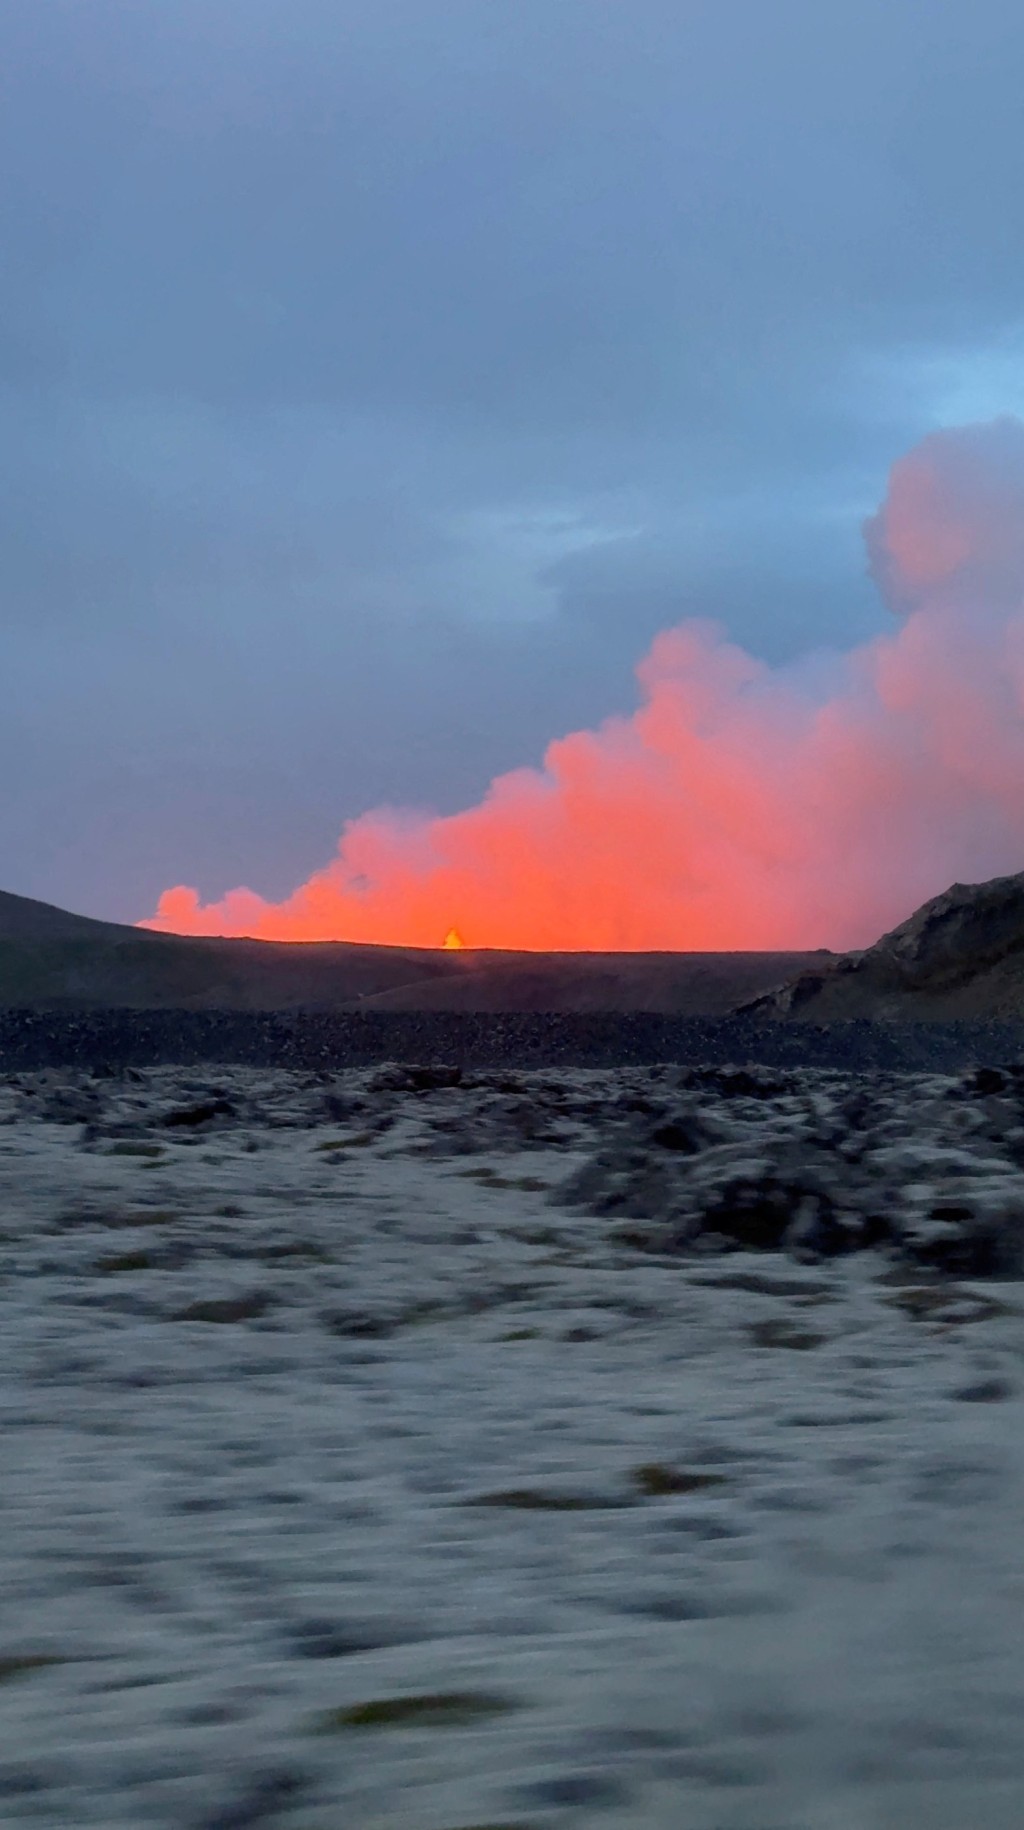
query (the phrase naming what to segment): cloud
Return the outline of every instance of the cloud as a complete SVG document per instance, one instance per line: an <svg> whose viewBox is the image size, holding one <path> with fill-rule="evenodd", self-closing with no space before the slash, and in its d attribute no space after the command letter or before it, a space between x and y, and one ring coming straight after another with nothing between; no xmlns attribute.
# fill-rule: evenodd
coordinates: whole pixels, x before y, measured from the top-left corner
<svg viewBox="0 0 1024 1830"><path fill-rule="evenodd" d="M950 599L966 607L971 601L979 614L1015 607L1024 595L1024 433L1020 420L1004 416L987 424L940 431L927 438L893 473L887 501L865 529L872 570L883 594L897 610Z"/></svg>
<svg viewBox="0 0 1024 1830"><path fill-rule="evenodd" d="M479 805L445 818L379 809L347 824L335 859L278 904L240 888L210 906L185 886L166 892L151 925L174 931L439 945L454 925L470 946L546 948L758 948L864 944L950 880L1017 869L1024 856L1024 425L1003 421L932 435L895 465L885 503L865 529L875 574L902 619L893 631L850 650L835 667L828 692L814 692L812 674L797 665L770 667L697 619L659 634L637 669L639 709L551 743L542 765L499 775Z"/></svg>

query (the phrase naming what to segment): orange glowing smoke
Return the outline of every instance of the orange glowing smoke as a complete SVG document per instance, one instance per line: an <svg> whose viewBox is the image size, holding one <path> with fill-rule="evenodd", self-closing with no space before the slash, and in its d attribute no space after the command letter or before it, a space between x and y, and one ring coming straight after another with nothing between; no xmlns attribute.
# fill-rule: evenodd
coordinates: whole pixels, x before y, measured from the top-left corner
<svg viewBox="0 0 1024 1830"><path fill-rule="evenodd" d="M661 634L637 669L643 700L635 712L551 743L542 766L499 776L477 806L447 818L373 811L346 826L335 858L278 905L242 888L205 907L191 888L168 889L148 926L174 932L304 940L336 938L428 946L460 944L449 915L456 908L476 946L539 949L717 949L863 945L953 879L979 879L1024 865L1024 425L1004 422L934 435L894 468L887 502L866 530L874 575L901 620L884 636L842 655L772 669L729 642L710 624L694 622Z"/></svg>

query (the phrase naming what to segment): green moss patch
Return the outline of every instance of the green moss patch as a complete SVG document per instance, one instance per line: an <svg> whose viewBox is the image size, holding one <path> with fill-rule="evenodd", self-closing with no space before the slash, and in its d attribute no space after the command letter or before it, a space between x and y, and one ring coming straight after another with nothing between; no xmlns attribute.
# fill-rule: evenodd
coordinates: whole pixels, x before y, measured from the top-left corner
<svg viewBox="0 0 1024 1830"><path fill-rule="evenodd" d="M99 1275L115 1275L156 1268L157 1260L148 1252L141 1250L103 1258L98 1261L95 1268Z"/></svg>
<svg viewBox="0 0 1024 1830"><path fill-rule="evenodd" d="M882 1299L913 1319L945 1326L977 1322L1020 1313L1016 1307L984 1294L968 1291L954 1285L918 1283L899 1289Z"/></svg>
<svg viewBox="0 0 1024 1830"><path fill-rule="evenodd" d="M528 1488L500 1490L472 1497L462 1503L468 1507L557 1512L578 1512L616 1509L629 1502L618 1499L560 1493L549 1490Z"/></svg>
<svg viewBox="0 0 1024 1830"><path fill-rule="evenodd" d="M271 1243L261 1248L254 1249L251 1256L260 1262L268 1264L291 1263L300 1265L333 1263L335 1258L332 1253L315 1242L297 1240Z"/></svg>
<svg viewBox="0 0 1024 1830"><path fill-rule="evenodd" d="M828 1338L823 1334L803 1328L786 1318L769 1318L752 1325L749 1330L750 1337L756 1346L763 1348L780 1348L801 1351L809 1351L821 1346Z"/></svg>
<svg viewBox="0 0 1024 1830"><path fill-rule="evenodd" d="M488 1187L503 1190L516 1190L533 1193L547 1193L550 1189L550 1183L533 1175L505 1176L490 1166L483 1166L458 1172L466 1179L474 1180Z"/></svg>
<svg viewBox="0 0 1024 1830"><path fill-rule="evenodd" d="M519 1705L506 1697L495 1693L463 1691L418 1694L375 1699L330 1712L321 1722L322 1731L354 1729L378 1729L416 1727L435 1728L462 1727L510 1713Z"/></svg>
<svg viewBox="0 0 1024 1830"><path fill-rule="evenodd" d="M0 1685L12 1682L41 1670L60 1665L68 1661L59 1656L43 1654L0 1655Z"/></svg>
<svg viewBox="0 0 1024 1830"><path fill-rule="evenodd" d="M198 1300L176 1313L173 1319L178 1321L214 1324L230 1324L241 1323L260 1317L270 1309L273 1300L267 1293L253 1292L241 1296Z"/></svg>
<svg viewBox="0 0 1024 1830"><path fill-rule="evenodd" d="M695 1493L710 1490L726 1484L726 1477L713 1472L683 1470L659 1463L647 1463L632 1470L632 1478L643 1493L650 1497Z"/></svg>
<svg viewBox="0 0 1024 1830"><path fill-rule="evenodd" d="M52 1224L52 1230L63 1233L89 1228L119 1231L161 1226L178 1221L181 1217L177 1211L147 1206L103 1208L83 1205L67 1209L56 1215Z"/></svg>

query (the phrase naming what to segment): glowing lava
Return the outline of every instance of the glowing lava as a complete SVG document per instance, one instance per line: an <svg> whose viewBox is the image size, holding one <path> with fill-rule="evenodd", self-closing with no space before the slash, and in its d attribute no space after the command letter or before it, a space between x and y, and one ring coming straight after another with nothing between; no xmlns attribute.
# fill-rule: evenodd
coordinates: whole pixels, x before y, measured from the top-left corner
<svg viewBox="0 0 1024 1830"><path fill-rule="evenodd" d="M638 667L639 705L632 712L552 742L541 765L498 777L476 806L443 818L377 809L348 824L333 858L278 904L242 888L207 906L186 886L167 890L148 926L169 932L301 940L352 940L436 948L456 907L476 947L562 950L709 950L863 946L954 880L973 881L1019 870L1024 859L1024 424L1005 420L931 435L894 468L886 501L865 529L873 574L894 615L887 630L859 647L770 666L696 620L660 634ZM835 628L834 614L822 618L823 641ZM452 927L443 947L463 945Z"/></svg>
<svg viewBox="0 0 1024 1830"><path fill-rule="evenodd" d="M451 928L446 935L443 944L444 950L461 950L465 948L465 943L459 931L455 928Z"/></svg>

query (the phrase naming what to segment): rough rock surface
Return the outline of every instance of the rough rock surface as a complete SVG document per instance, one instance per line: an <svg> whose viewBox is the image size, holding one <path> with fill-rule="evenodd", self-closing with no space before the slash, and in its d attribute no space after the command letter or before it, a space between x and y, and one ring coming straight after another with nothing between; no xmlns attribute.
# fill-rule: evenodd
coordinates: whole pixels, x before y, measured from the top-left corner
<svg viewBox="0 0 1024 1830"><path fill-rule="evenodd" d="M646 1109L610 1126L600 1148L561 1188L559 1197L596 1215L622 1217L622 1240L652 1251L784 1250L803 1260L827 1259L864 1248L881 1248L900 1259L960 1274L990 1277L1024 1275L1024 1068L984 1069L964 1077L875 1077L858 1080L827 1072L780 1075L753 1071L685 1071L661 1081Z"/></svg>
<svg viewBox="0 0 1024 1830"><path fill-rule="evenodd" d="M422 1058L343 1073L171 1068L88 1074L45 1069L0 1078L0 1822L10 1830L465 1830L470 1826L633 1830L1019 1830L1023 1784L1020 1520L1024 1499L1024 1292L1018 1283L965 1276L914 1240L910 1189L926 1229L946 1181L977 1215L985 1187L1019 1185L1021 1075L1005 1070L865 1078L794 1070L479 1071ZM833 1203L848 1185L903 1192L900 1224L870 1249L803 1263L791 1182L810 1165ZM699 1185L721 1224L755 1212L754 1237L720 1232L708 1254L669 1240L681 1191ZM649 1218L627 1218L617 1203L645 1164ZM597 1170L596 1214L565 1205L565 1188Z"/></svg>
<svg viewBox="0 0 1024 1830"><path fill-rule="evenodd" d="M443 1061L471 1069L609 1068L662 1063L752 1064L779 1068L824 1067L847 1071L949 1071L1024 1056L1024 1021L767 1022L757 1015L705 1019L670 1016L643 1011L578 1013L298 1012L215 1010L106 1010L63 1012L27 1008L0 1010L0 1071L51 1067L118 1070L188 1063L208 1070L220 1063L329 1072L398 1060Z"/></svg>
<svg viewBox="0 0 1024 1830"><path fill-rule="evenodd" d="M567 1150L585 1154L552 1198L601 1218L620 1220L620 1240L651 1252L781 1250L808 1261L874 1247L894 1258L961 1274L993 1277L1024 1275L1024 1066L984 1067L961 1075L845 1074L836 1070L661 1066L588 1074L471 1070L438 1063L388 1063L364 1072L276 1076L225 1067L217 1080L175 1072L71 1075L53 1069L7 1077L8 1123L23 1118L78 1128L79 1148L162 1157L172 1136L204 1138L341 1122L358 1128L368 1141L414 1123L420 1156L466 1157L494 1151ZM168 1075L177 1097L160 1099Z"/></svg>
<svg viewBox="0 0 1024 1830"><path fill-rule="evenodd" d="M1015 1018L1024 1014L1024 872L976 885L957 884L928 902L870 948L831 959L804 972L779 989L760 995L741 1006L742 1011L769 1019L790 1018L818 1022L860 1018L897 1019Z"/></svg>

